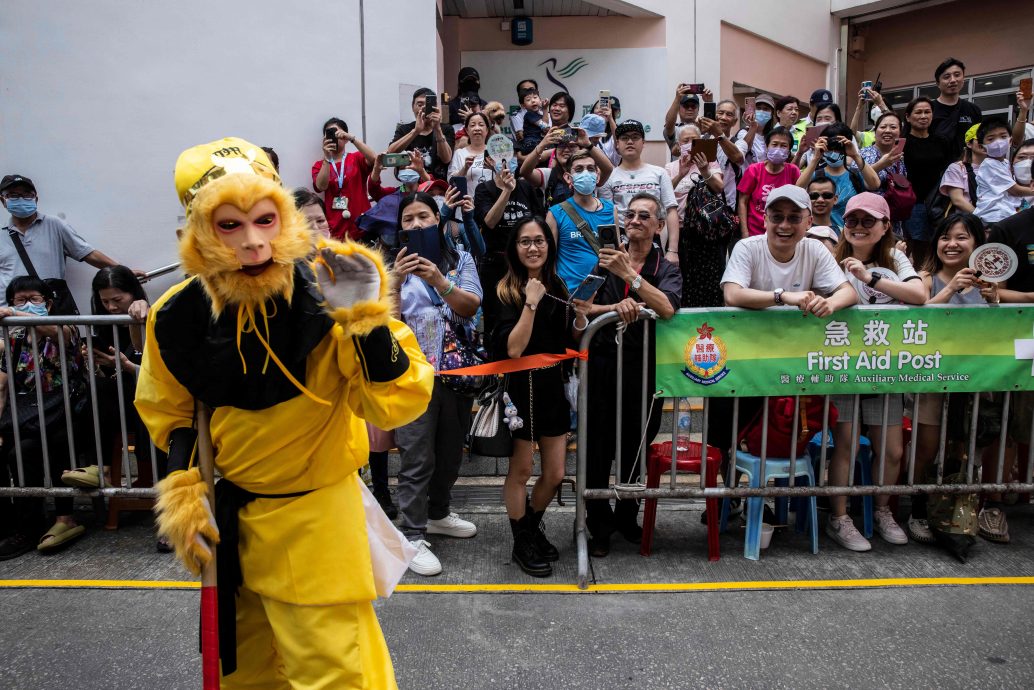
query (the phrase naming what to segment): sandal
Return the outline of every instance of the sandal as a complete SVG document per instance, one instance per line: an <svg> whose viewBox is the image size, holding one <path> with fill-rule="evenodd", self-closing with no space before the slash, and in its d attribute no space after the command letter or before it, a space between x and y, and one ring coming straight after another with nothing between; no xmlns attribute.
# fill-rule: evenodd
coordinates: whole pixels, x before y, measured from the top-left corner
<svg viewBox="0 0 1034 690"><path fill-rule="evenodd" d="M78 538L85 532L85 528L81 525L71 525L61 522L56 522L41 538L36 550L43 552L55 549Z"/></svg>
<svg viewBox="0 0 1034 690"><path fill-rule="evenodd" d="M100 473L98 465L91 465L89 466L66 471L62 473L61 480L65 485L78 488L91 489L100 487Z"/></svg>

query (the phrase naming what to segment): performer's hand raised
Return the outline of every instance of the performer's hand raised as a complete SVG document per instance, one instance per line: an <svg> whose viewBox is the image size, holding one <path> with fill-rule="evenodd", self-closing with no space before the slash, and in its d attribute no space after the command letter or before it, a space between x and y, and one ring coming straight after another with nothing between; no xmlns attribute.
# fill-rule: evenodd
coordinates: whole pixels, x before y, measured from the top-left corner
<svg viewBox="0 0 1034 690"><path fill-rule="evenodd" d="M359 253L348 255L336 252L330 248L322 248L316 261L316 270L319 287L330 309L351 307L360 302L380 299L380 275L375 264Z"/></svg>

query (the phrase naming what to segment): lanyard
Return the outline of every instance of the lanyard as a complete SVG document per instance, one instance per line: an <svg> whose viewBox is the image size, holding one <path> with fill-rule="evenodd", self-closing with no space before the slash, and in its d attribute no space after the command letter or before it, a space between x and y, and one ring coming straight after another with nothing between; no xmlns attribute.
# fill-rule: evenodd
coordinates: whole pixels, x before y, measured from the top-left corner
<svg viewBox="0 0 1034 690"><path fill-rule="evenodd" d="M345 175L345 157L343 156L341 160L340 170L335 166L333 160L328 160L328 162L337 179L337 185L340 191L343 187L343 183Z"/></svg>

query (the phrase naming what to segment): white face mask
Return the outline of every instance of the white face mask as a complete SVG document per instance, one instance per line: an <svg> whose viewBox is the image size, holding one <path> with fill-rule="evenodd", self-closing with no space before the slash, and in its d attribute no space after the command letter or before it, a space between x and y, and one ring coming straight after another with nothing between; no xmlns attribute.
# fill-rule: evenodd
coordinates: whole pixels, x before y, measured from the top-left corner
<svg viewBox="0 0 1034 690"><path fill-rule="evenodd" d="M1016 181L1025 185L1030 184L1032 177L1032 164L1034 160L1028 159L1017 161L1014 166L1014 173Z"/></svg>
<svg viewBox="0 0 1034 690"><path fill-rule="evenodd" d="M877 106L872 106L870 113L871 120L874 122L881 116L882 110Z"/></svg>

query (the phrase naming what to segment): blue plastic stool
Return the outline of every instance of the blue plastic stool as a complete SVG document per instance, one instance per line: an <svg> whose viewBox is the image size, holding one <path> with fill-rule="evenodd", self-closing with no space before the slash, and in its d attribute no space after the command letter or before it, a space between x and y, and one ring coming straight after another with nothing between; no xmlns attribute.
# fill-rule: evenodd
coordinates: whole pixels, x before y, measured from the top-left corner
<svg viewBox="0 0 1034 690"><path fill-rule="evenodd" d="M868 486L873 484L872 473L872 450L870 440L865 436L859 436L859 450L856 457L855 474L856 484ZM861 496L863 523L863 537L872 538L874 525L873 520L873 495ZM812 438L808 445L808 451L813 463L817 467L821 459L820 432ZM827 433L827 449L833 449L833 439L831 433ZM850 498L852 510L856 508L858 497L854 496ZM781 521L785 522L785 515ZM827 460L829 456L827 451Z"/></svg>
<svg viewBox="0 0 1034 690"><path fill-rule="evenodd" d="M765 464L765 477L760 477L760 458L743 451L737 451L732 486L737 484L737 473L747 474L749 481L748 485L753 488L766 486L769 479L789 479L790 459L767 458ZM747 502L746 535L743 557L753 560L759 560L761 531L764 501L763 497L748 497ZM818 526L816 497L812 496L805 499L807 510L806 520L810 531L813 555L818 553ZM815 477L809 456L802 456L796 460L795 479L805 478L812 487L816 485ZM723 499L720 531L724 531L727 525L729 509L729 499ZM803 528L802 520L804 511L798 511L798 526Z"/></svg>

